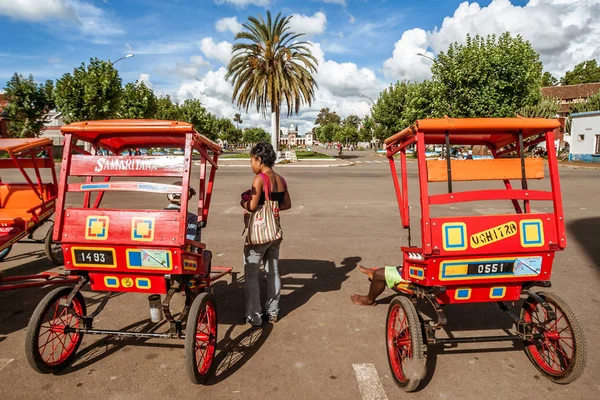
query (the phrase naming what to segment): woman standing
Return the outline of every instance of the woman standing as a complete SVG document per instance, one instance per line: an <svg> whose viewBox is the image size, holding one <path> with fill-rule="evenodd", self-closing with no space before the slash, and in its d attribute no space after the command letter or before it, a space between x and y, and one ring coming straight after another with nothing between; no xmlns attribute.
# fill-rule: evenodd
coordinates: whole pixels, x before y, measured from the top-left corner
<svg viewBox="0 0 600 400"><path fill-rule="evenodd" d="M278 318L281 283L278 269L279 253L281 239L262 244L248 244L248 238L244 247L244 266L246 297L246 308L245 317L247 322L254 326L262 326L262 316L260 300L259 274L261 261L264 263L268 278L268 293L265 311L269 322L276 323ZM276 154L271 144L264 142L260 142L251 149L251 168L255 175L251 189L242 195L241 206L247 211L251 213L255 212L265 204L265 200L276 202L275 217L279 219L279 211L288 210L292 205L286 182L283 177L273 171L273 166L276 160Z"/></svg>

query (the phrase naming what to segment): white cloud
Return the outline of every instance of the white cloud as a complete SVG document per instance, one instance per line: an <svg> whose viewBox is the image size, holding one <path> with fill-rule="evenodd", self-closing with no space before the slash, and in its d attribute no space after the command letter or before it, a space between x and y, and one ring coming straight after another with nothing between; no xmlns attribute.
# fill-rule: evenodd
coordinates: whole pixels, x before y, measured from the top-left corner
<svg viewBox="0 0 600 400"><path fill-rule="evenodd" d="M346 5L346 0L319 0L324 3L334 4L338 4L344 6Z"/></svg>
<svg viewBox="0 0 600 400"><path fill-rule="evenodd" d="M260 6L266 6L270 4L271 0L216 0L215 3L218 4L229 4L234 5L240 7L244 7L249 5Z"/></svg>
<svg viewBox="0 0 600 400"><path fill-rule="evenodd" d="M226 65L228 64L231 58L232 48L232 44L226 41L215 43L212 37L208 37L201 40L200 44L200 48L204 54L208 58L215 59Z"/></svg>
<svg viewBox="0 0 600 400"><path fill-rule="evenodd" d="M153 88L153 85L150 80L150 74L141 73L138 79L138 82L143 82L147 88L151 89Z"/></svg>
<svg viewBox="0 0 600 400"><path fill-rule="evenodd" d="M31 21L44 21L57 19L66 20L70 20L77 21L77 16L75 10L70 2L66 0L0 0L0 14L16 19Z"/></svg>
<svg viewBox="0 0 600 400"><path fill-rule="evenodd" d="M71 3L76 12L81 25L80 29L83 34L98 39L96 40L103 43L107 41L100 39L110 36L116 36L124 34L126 32L114 21L116 20L102 9L97 7L90 3L88 3L78 0L71 0Z"/></svg>
<svg viewBox="0 0 600 400"><path fill-rule="evenodd" d="M426 33L424 42L422 36L402 38L396 43L393 57L384 63L384 70L387 76L397 78L406 72L406 64L402 62L413 56L407 53L401 54L405 49L430 49L436 54L441 51L446 51L449 45L454 42L464 43L467 34L486 36L490 34L500 35L508 30L513 36L520 35L529 40L544 64L544 69L558 76L582 61L600 58L600 5L597 0L531 0L524 6L515 6L508 0L494 0L486 7L481 7L478 3L465 1L459 5L452 16L446 17L440 27ZM418 69L410 75L421 78L426 77L420 64L413 58L411 62ZM418 60L421 64L426 60Z"/></svg>
<svg viewBox="0 0 600 400"><path fill-rule="evenodd" d="M417 53L421 53L433 58L435 56L426 50L428 46L427 32L419 28L415 28L404 32L400 40L395 43L394 49L392 57L386 60L383 65L384 73L385 77L392 80L400 80L421 81L428 78L431 74L430 70L432 61L417 55Z"/></svg>
<svg viewBox="0 0 600 400"><path fill-rule="evenodd" d="M166 64L158 67L156 71L164 75L171 76L175 76L184 79L197 79L200 70L210 67L210 63L205 60L202 56L197 55L189 57L189 63L177 61L174 66L171 64Z"/></svg>
<svg viewBox="0 0 600 400"><path fill-rule="evenodd" d="M219 32L231 31L235 35L243 29L242 24L238 22L237 17L229 17L227 18L223 18L219 20L215 23L215 29Z"/></svg>
<svg viewBox="0 0 600 400"><path fill-rule="evenodd" d="M309 35L320 34L324 32L326 28L327 24L327 20L326 15L322 12L315 12L311 18L311 16L296 14L292 14L289 24L291 31L298 33L303 33Z"/></svg>
<svg viewBox="0 0 600 400"><path fill-rule="evenodd" d="M133 46L128 43L125 45L126 51L139 55L154 55L173 54L186 52L194 48L194 44L190 41L159 42L152 41L152 42L140 45L141 46Z"/></svg>

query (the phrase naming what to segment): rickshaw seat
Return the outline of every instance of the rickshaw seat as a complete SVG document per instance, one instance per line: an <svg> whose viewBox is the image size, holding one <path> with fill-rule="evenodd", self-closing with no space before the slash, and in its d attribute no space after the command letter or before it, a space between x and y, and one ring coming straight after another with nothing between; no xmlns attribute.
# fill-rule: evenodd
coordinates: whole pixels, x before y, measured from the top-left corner
<svg viewBox="0 0 600 400"><path fill-rule="evenodd" d="M16 215L22 209L24 213L26 210L41 204L43 202L36 194L29 184L25 183L2 183L0 186L0 207L4 213L5 210L10 210L11 215ZM44 200L46 200L51 197L50 188L48 184L43 184L41 193Z"/></svg>

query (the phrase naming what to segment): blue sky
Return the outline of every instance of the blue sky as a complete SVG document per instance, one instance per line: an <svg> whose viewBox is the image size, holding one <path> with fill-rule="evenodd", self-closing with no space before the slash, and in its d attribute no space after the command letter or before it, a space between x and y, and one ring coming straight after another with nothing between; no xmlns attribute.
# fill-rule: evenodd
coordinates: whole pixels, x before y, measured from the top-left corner
<svg viewBox="0 0 600 400"><path fill-rule="evenodd" d="M235 33L250 15L265 14L267 10L293 15L294 30L307 32L320 63L318 76L319 88L315 104L291 119L298 122L301 129L309 129L319 107L328 106L344 116L353 113L361 116L368 113L370 104L362 95L375 98L381 89L400 79L421 80L429 77L430 60L414 55L419 51L433 57L454 41L463 41L466 33L477 34L501 33L507 31L525 36L539 52L547 70L559 75L576 63L591 58L600 58L600 8L595 0L493 0L474 2L447 0L427 1L357 0L29 0L0 0L0 35L4 38L0 56L0 83L2 87L13 73L32 74L37 80L56 79L91 57L114 60L131 52L135 57L120 61L117 66L124 82L144 80L159 94L168 94L178 101L193 97L200 98L211 112L226 116L236 111L230 100L231 90L224 78L224 70ZM247 125L268 125L268 120L251 110L244 118Z"/></svg>

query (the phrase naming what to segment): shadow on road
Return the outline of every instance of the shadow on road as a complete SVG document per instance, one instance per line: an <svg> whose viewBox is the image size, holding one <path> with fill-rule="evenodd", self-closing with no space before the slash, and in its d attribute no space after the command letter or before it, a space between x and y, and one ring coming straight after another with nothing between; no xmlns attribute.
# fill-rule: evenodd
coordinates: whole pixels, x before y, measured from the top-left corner
<svg viewBox="0 0 600 400"><path fill-rule="evenodd" d="M587 254L593 261L596 267L600 269L600 242L597 237L597 234L600 230L600 217L593 218L588 218L575 220L568 223L567 228L570 234L574 235L576 240L583 247Z"/></svg>

